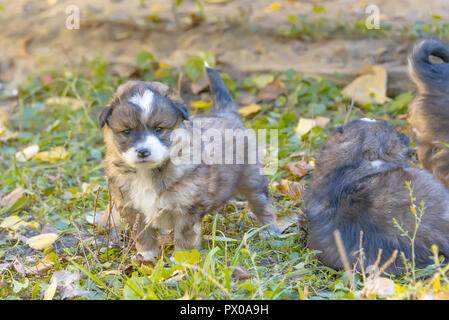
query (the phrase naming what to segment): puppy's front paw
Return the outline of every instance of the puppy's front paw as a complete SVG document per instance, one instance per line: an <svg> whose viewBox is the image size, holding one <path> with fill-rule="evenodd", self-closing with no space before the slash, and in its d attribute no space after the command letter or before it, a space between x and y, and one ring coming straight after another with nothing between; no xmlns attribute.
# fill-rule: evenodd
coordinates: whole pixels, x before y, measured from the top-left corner
<svg viewBox="0 0 449 320"><path fill-rule="evenodd" d="M156 265L158 261L158 260L155 258L159 256L159 251L157 250L151 250L149 251L139 252L133 257L138 261L147 263L151 263L154 265Z"/></svg>

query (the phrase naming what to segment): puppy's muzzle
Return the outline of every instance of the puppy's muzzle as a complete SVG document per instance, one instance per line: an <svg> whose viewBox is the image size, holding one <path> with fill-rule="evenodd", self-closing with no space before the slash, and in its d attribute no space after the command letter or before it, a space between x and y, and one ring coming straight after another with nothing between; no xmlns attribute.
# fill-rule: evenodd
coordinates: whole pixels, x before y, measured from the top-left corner
<svg viewBox="0 0 449 320"><path fill-rule="evenodd" d="M151 155L151 151L150 153L149 149L145 148L142 148L137 150L137 155L139 159L144 159L150 156Z"/></svg>

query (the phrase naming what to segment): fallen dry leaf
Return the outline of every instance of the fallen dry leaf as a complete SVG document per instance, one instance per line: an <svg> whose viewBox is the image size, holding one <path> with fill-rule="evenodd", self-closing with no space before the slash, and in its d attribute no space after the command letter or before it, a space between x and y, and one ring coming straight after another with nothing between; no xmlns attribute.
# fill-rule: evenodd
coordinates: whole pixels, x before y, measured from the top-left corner
<svg viewBox="0 0 449 320"><path fill-rule="evenodd" d="M213 102L211 101L194 101L191 105L192 108L201 109L210 108L213 104Z"/></svg>
<svg viewBox="0 0 449 320"><path fill-rule="evenodd" d="M314 119L300 118L300 119L296 128L295 129L296 135L299 137L311 131L317 124L315 120Z"/></svg>
<svg viewBox="0 0 449 320"><path fill-rule="evenodd" d="M326 128L327 125L330 121L330 119L326 117L319 116L318 115L315 119L317 126L321 127L322 128Z"/></svg>
<svg viewBox="0 0 449 320"><path fill-rule="evenodd" d="M55 272L52 277L52 285L54 281L57 287L61 292L61 299L69 299L80 296L87 297L95 296L95 292L88 291L80 289L75 283L80 280L80 276L78 272L73 273L65 270L61 270Z"/></svg>
<svg viewBox="0 0 449 320"><path fill-rule="evenodd" d="M57 239L58 238L58 234L54 233L44 233L46 234L42 234L29 238L27 244L32 248L38 250L43 250L50 247Z"/></svg>
<svg viewBox="0 0 449 320"><path fill-rule="evenodd" d="M280 10L282 8L282 4L277 2L273 2L275 3L270 4L268 7L264 8L264 12L268 13L271 12Z"/></svg>
<svg viewBox="0 0 449 320"><path fill-rule="evenodd" d="M30 267L24 264L18 260L15 260L13 265L15 269L21 276L32 275L46 275L47 271L51 269L54 265L54 262L48 257L50 256L46 256L43 260L36 265L37 266Z"/></svg>
<svg viewBox="0 0 449 320"><path fill-rule="evenodd" d="M24 196L24 191L26 190L22 187L17 187L17 188L12 191L12 192L5 196L0 200L0 207L9 207L13 205Z"/></svg>
<svg viewBox="0 0 449 320"><path fill-rule="evenodd" d="M258 101L269 100L273 100L277 99L280 95L288 93L287 92L287 91L279 82L275 81L268 84L263 88L261 89L257 95L257 99Z"/></svg>
<svg viewBox="0 0 449 320"><path fill-rule="evenodd" d="M241 281L249 279L253 277L253 275L245 268L242 266L238 265L236 266L235 266L234 270L231 276L234 280Z"/></svg>
<svg viewBox="0 0 449 320"><path fill-rule="evenodd" d="M391 100L391 99L386 96L387 86L387 72L383 67L376 65L373 66L369 65L364 65L361 70L362 75L358 77L343 89L342 93L349 98L354 100L357 104L361 105L374 102L375 103L382 104Z"/></svg>
<svg viewBox="0 0 449 320"><path fill-rule="evenodd" d="M283 166L282 168L287 170L294 175L301 178L314 169L314 167L310 165L305 161L297 161L295 162L290 162Z"/></svg>
<svg viewBox="0 0 449 320"><path fill-rule="evenodd" d="M21 162L25 162L29 160L35 156L39 151L39 146L37 145L33 145L28 147L27 147L20 151L16 153L16 157L17 161Z"/></svg>
<svg viewBox="0 0 449 320"><path fill-rule="evenodd" d="M51 163L50 164L67 159L70 154L64 147L60 146L54 148L49 151L45 151L41 152L34 156L34 160L35 159L43 161Z"/></svg>
<svg viewBox="0 0 449 320"><path fill-rule="evenodd" d="M302 182L297 182L288 180L286 179L282 179L280 184L276 182L272 184L272 185L283 194L287 196L289 196L295 198L295 199L301 197L305 189L305 183L301 181Z"/></svg>
<svg viewBox="0 0 449 320"><path fill-rule="evenodd" d="M317 116L317 117L313 119L301 118L300 119L296 128L295 127L295 131L296 135L300 138L303 135L311 131L314 127L319 126L317 127L325 128L330 121L330 119L325 117L319 116Z"/></svg>
<svg viewBox="0 0 449 320"><path fill-rule="evenodd" d="M293 212L288 212L277 218L277 225L281 233L282 233L289 227L298 223L298 215Z"/></svg>
<svg viewBox="0 0 449 320"><path fill-rule="evenodd" d="M244 116L248 116L256 113L260 111L261 109L260 105L256 104L252 104L245 107L239 109L238 111L240 115Z"/></svg>
<svg viewBox="0 0 449 320"><path fill-rule="evenodd" d="M362 290L361 294L366 297L369 297L373 295L385 297L387 296L391 296L395 294L395 288L394 281L390 279L383 277L376 277L373 279L367 279L367 280L363 289Z"/></svg>
<svg viewBox="0 0 449 320"><path fill-rule="evenodd" d="M171 67L170 65L164 62L160 62L162 63L159 63L158 68L155 72L155 75L157 79L161 79L163 77L165 69L170 69Z"/></svg>
<svg viewBox="0 0 449 320"><path fill-rule="evenodd" d="M62 107L69 106L73 110L77 110L83 107L84 106L84 102L82 100L71 97L50 97L44 101L44 103L49 105L64 106Z"/></svg>
<svg viewBox="0 0 449 320"><path fill-rule="evenodd" d="M1 228L10 229L14 231L18 230L21 226L32 226L31 224L21 219L20 217L16 216L8 216L10 217L5 218L0 225Z"/></svg>
<svg viewBox="0 0 449 320"><path fill-rule="evenodd" d="M57 286L58 284L56 278L54 278L52 277L49 287L47 289L44 294L43 300L52 300L56 292Z"/></svg>

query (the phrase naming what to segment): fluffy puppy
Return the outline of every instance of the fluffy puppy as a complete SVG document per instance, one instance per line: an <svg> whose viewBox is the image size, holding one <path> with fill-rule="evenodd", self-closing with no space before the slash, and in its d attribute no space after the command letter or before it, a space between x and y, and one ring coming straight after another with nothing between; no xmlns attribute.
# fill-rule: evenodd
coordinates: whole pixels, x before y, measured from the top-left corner
<svg viewBox="0 0 449 320"><path fill-rule="evenodd" d="M393 217L411 236L415 227L414 216L410 209L411 201L405 182L410 181L414 190L413 195L418 206L424 201L425 211L415 241L415 259L417 267L423 267L432 263L430 247L434 244L438 245L441 254L449 257L449 190L428 171L409 166L407 160L410 156L409 139L395 130L385 120L357 119L335 130L324 144L316 159L316 175L305 195L306 213L309 220L309 247L320 250L319 259L326 265L338 269L343 267L333 235L334 230L339 230L350 263L354 264L357 258L355 254L359 247L360 231L363 231L363 247L366 258L364 265L372 265L376 260L379 248L383 250L381 263L385 262L395 250L401 251L411 260L411 243L394 224ZM386 271L395 274L404 270L402 260L399 256Z"/></svg>
<svg viewBox="0 0 449 320"><path fill-rule="evenodd" d="M217 209L237 193L245 196L251 209L262 224L272 224L269 228L273 233L277 232L274 213L268 193L267 181L260 171L261 165L257 163L228 164L196 162L174 163L170 155L177 152L179 144L174 142L171 136L175 129L183 129L191 142L195 138L195 123L201 122L201 132L212 128L221 135L227 130L247 129L238 114L236 106L224 82L218 72L206 67L212 94L215 101L210 115L188 118L187 109L169 93L169 89L164 84L135 81L128 82L118 88L110 104L102 109L99 116L106 146L105 168L112 199L122 216L131 227L137 250L139 259L150 260L160 254L157 239L157 229L174 229L175 251L190 250L200 245L202 220L204 215ZM208 146L203 140L202 147ZM250 150L246 150L246 157Z"/></svg>
<svg viewBox="0 0 449 320"><path fill-rule="evenodd" d="M432 171L435 176L442 181L449 187L449 148L442 143L449 144L449 45L439 40L433 39L425 39L416 43L409 57L409 71L412 79L417 85L418 91L416 96L410 105L408 121L412 128L417 146L418 159L424 168ZM442 63L432 63L430 56L438 57Z"/></svg>

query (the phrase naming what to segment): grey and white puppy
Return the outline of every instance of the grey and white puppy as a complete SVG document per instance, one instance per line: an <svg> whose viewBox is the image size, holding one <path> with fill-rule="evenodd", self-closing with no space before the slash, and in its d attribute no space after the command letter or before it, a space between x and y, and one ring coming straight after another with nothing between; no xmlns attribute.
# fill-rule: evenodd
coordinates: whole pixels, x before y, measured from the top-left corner
<svg viewBox="0 0 449 320"><path fill-rule="evenodd" d="M441 143L449 144L449 45L437 39L425 39L416 43L409 57L409 70L411 77L418 87L418 91L416 96L409 107L409 115L408 120L412 128L417 146L418 158L423 167L433 172L436 177L442 181L449 187L449 147ZM434 56L440 58L442 63L433 63L429 56Z"/></svg>
<svg viewBox="0 0 449 320"><path fill-rule="evenodd" d="M415 242L415 259L417 267L423 267L432 263L430 247L437 243L441 254L449 258L449 190L428 171L411 167L407 161L410 154L409 140L405 135L398 132L383 120L357 119L336 129L322 147L316 159L316 175L305 197L306 213L309 220L309 246L313 249L320 250L319 259L326 265L338 269L343 267L333 234L334 230L339 230L350 263L354 264L357 258L354 254L359 248L360 231L363 231L363 246L366 259L364 266L372 265L376 260L379 248L383 250L381 264L393 255L394 250L401 251L411 260L411 243L394 224L393 217L412 235L415 225L414 216L410 209L411 203L409 191L404 185L409 180L414 190L413 195L416 199L416 205L420 206L422 200L425 204L425 212L418 230ZM395 274L404 270L402 260L399 256L387 271Z"/></svg>
<svg viewBox="0 0 449 320"><path fill-rule="evenodd" d="M102 109L100 116L100 124L103 129L104 139L106 146L105 167L112 198L121 215L131 227L137 250L139 259L150 260L160 254L157 239L157 229L174 229L175 251L190 250L199 246L201 242L202 219L204 215L217 209L237 193L245 196L251 209L262 224L272 224L269 228L273 233L277 232L275 221L275 215L269 196L266 178L260 172L261 165L257 163L230 164L182 163L175 164L171 159L170 155L179 144L172 142L171 135L175 129L184 129L187 135L193 136L194 121L201 121L201 130L214 129L222 134L227 129L247 129L239 115L235 104L224 82L218 72L208 67L206 69L214 102L211 115L188 118L187 109L169 93L168 87L160 83L152 82L131 81L119 86L110 104Z"/></svg>

